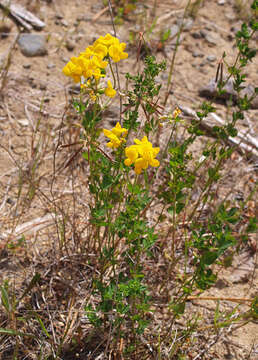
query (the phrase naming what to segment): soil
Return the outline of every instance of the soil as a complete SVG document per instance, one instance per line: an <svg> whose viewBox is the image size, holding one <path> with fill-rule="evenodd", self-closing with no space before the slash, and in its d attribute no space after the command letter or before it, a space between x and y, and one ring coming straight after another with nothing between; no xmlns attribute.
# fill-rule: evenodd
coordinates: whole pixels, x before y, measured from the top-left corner
<svg viewBox="0 0 258 360"><path fill-rule="evenodd" d="M13 21L5 17L4 22L8 25L4 30L5 35L0 36L0 64L6 64L9 53L11 62L5 77L3 69L1 78L0 129L1 138L0 161L0 224L1 228L0 239L0 284L6 279L14 281L17 289L34 270L41 268L45 275L47 271L41 263L41 255L47 256L50 251L58 252L54 237L55 225L48 216L49 208L47 197L51 197L51 186L53 166L53 150L57 140L61 124L65 123L62 135L62 141L76 141L77 133L68 126L73 116L67 117L66 109L74 86L62 73L62 69L71 56L76 56L98 37L113 31L109 13L101 1L62 0L36 1L16 0L46 23L45 29L36 32L45 35L47 42L47 55L38 57L25 57L21 52L17 43L18 28ZM223 1L205 0L193 19L191 24L182 32L182 40L177 53L172 80L172 88L168 101L167 108L172 110L177 106L183 105L196 110L204 99L199 96L200 89L215 77L217 66L224 52L227 54L226 61L232 64L238 51L234 45L234 33L241 28L241 17L247 16L245 10L239 13L234 5L237 1L229 0ZM125 43L130 43L129 34L135 35L136 43L140 32L144 32L148 50L160 60L164 58L169 65L175 46L175 39L168 39L163 47L160 41L160 33L174 26L182 16L187 1L179 0L158 0L155 15L153 1L138 1L135 12L129 13L121 25L116 25L118 35ZM216 287L201 295L225 298L251 298L258 294L257 263L257 240L254 235L249 238L248 247L234 259L231 269L221 271ZM258 359L258 321L251 321L245 326L226 329L218 341L211 339L205 353L198 349L190 355L188 359ZM247 196L257 178L254 161L246 159L245 154L236 152L232 157L227 177L223 181L218 197L230 193L230 197ZM73 184L66 167L67 161L76 153L76 149L68 148L56 154L56 162L61 170L57 172L58 182L54 182L54 191L59 191L66 207L73 207L69 197L74 187L83 207L87 210L87 196L83 194L83 187L86 179L80 174L80 184ZM119 72L122 80L127 71L133 73L137 67L137 47L132 42L128 47L128 61L119 63ZM253 133L257 134L257 123L258 109L247 110L246 116L239 124L239 129L247 129L251 127ZM193 300L192 304L193 310L204 316L217 305L214 300ZM26 247L13 253L6 250L6 244L11 241L16 245L13 234L26 235ZM33 165L37 162L37 177L42 192L36 197L32 195L33 190L25 179L27 175L33 176ZM258 75L256 58L246 69L247 76L246 82L257 86ZM218 114L223 120L228 118L228 107L226 102L216 104ZM115 122L119 103L114 102L106 121L110 123ZM165 87L169 72L168 68L158 79ZM230 302L222 301L221 309L225 311L234 307ZM247 210L253 214L257 212L255 201L251 201ZM34 259L34 268L27 269L26 264ZM156 22L152 32L148 29L155 18ZM240 305L239 311L245 309L245 305ZM202 37L201 32L212 37ZM0 355L4 348L0 343ZM23 186L18 182L23 178ZM25 228L17 228L23 224ZM68 356L63 359L73 358Z"/></svg>

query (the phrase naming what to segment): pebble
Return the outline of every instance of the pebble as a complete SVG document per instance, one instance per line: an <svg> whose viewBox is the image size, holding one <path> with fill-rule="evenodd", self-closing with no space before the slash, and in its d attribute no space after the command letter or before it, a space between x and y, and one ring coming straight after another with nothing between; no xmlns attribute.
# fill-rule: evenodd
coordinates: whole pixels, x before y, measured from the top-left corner
<svg viewBox="0 0 258 360"><path fill-rule="evenodd" d="M209 32L205 35L205 40L211 45L218 45L220 38L218 34Z"/></svg>
<svg viewBox="0 0 258 360"><path fill-rule="evenodd" d="M222 6L223 5L225 4L225 0L218 0L218 5Z"/></svg>
<svg viewBox="0 0 258 360"><path fill-rule="evenodd" d="M196 51L195 50L192 54L192 56L196 58L196 57L200 57L200 58L204 57L204 54L200 52Z"/></svg>
<svg viewBox="0 0 258 360"><path fill-rule="evenodd" d="M207 61L212 62L214 62L216 60L216 56L214 55L208 55L207 57Z"/></svg>
<svg viewBox="0 0 258 360"><path fill-rule="evenodd" d="M29 57L39 56L43 56L47 54L46 43L46 41L45 36L36 34L24 33L25 34L21 34L18 40L18 44L20 48L23 55Z"/></svg>
<svg viewBox="0 0 258 360"><path fill-rule="evenodd" d="M9 36L9 32L10 33L13 26L13 22L8 18L7 18L4 20L0 21L0 35L2 39L6 38Z"/></svg>
<svg viewBox="0 0 258 360"><path fill-rule="evenodd" d="M68 92L71 94L79 94L81 89L80 86L80 84L74 84L70 86L69 85Z"/></svg>
<svg viewBox="0 0 258 360"><path fill-rule="evenodd" d="M41 83L39 86L40 90L44 91L45 89L46 91L47 86L45 84Z"/></svg>
<svg viewBox="0 0 258 360"><path fill-rule="evenodd" d="M31 64L29 63L25 64L23 64L23 68L26 69L30 69L31 68Z"/></svg>
<svg viewBox="0 0 258 360"><path fill-rule="evenodd" d="M236 101L237 97L236 98L237 94L234 88L233 81L231 78L226 84L223 89L224 90L222 94L218 95L217 90L217 84L213 78L206 86L202 87L199 91L199 95L207 98L211 98L215 97L218 99L224 100L226 101L231 99L232 97L233 101ZM254 87L250 84L248 84L245 88L241 90L240 95L242 97L246 96L245 95L249 98L253 96L255 92L255 91ZM258 109L258 97L254 98L251 104L251 109Z"/></svg>
<svg viewBox="0 0 258 360"><path fill-rule="evenodd" d="M196 39L201 39L203 37L200 31L196 32L191 33L191 36Z"/></svg>
<svg viewBox="0 0 258 360"><path fill-rule="evenodd" d="M225 280L221 279L217 280L217 281L215 285L216 288L221 289L222 289L229 286Z"/></svg>
<svg viewBox="0 0 258 360"><path fill-rule="evenodd" d="M21 119L17 120L18 122L21 126L25 127L29 125L29 120L26 118Z"/></svg>
<svg viewBox="0 0 258 360"><path fill-rule="evenodd" d="M178 34L179 30L179 26L177 25L173 25L170 29L170 36L168 37L173 38Z"/></svg>
<svg viewBox="0 0 258 360"><path fill-rule="evenodd" d="M63 19L63 15L59 14L57 14L55 15L56 19L61 20Z"/></svg>
<svg viewBox="0 0 258 360"><path fill-rule="evenodd" d="M177 25L180 27L183 22L183 29L188 31L192 29L194 22L192 18L185 18L184 20L182 19L177 19Z"/></svg>
<svg viewBox="0 0 258 360"><path fill-rule="evenodd" d="M52 63L50 63L47 65L47 69L52 69L56 67L56 65Z"/></svg>
<svg viewBox="0 0 258 360"><path fill-rule="evenodd" d="M62 61L65 63L69 62L69 58L64 56L63 58L62 56Z"/></svg>
<svg viewBox="0 0 258 360"><path fill-rule="evenodd" d="M60 22L60 24L64 26L64 27L68 27L68 22L64 19L63 18Z"/></svg>
<svg viewBox="0 0 258 360"><path fill-rule="evenodd" d="M68 38L66 42L66 47L68 51L73 51L76 45L74 41L73 40Z"/></svg>

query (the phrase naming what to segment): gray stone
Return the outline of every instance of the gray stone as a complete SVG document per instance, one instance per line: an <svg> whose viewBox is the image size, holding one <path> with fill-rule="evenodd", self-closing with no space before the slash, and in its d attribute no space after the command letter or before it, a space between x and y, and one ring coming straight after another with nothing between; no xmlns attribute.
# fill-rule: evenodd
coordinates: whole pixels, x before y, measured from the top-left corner
<svg viewBox="0 0 258 360"><path fill-rule="evenodd" d="M68 22L64 19L63 18L60 22L62 26L63 25L64 27L68 27Z"/></svg>
<svg viewBox="0 0 258 360"><path fill-rule="evenodd" d="M63 19L63 15L59 13L58 13L55 15L56 19L61 20Z"/></svg>
<svg viewBox="0 0 258 360"><path fill-rule="evenodd" d="M229 286L225 280L221 279L217 280L217 281L215 285L216 288L221 289L222 289Z"/></svg>
<svg viewBox="0 0 258 360"><path fill-rule="evenodd" d="M205 39L210 45L218 45L220 38L218 34L209 32L207 34L206 32Z"/></svg>
<svg viewBox="0 0 258 360"><path fill-rule="evenodd" d="M26 118L21 119L17 120L20 125L24 127L27 127L29 124L29 120Z"/></svg>
<svg viewBox="0 0 258 360"><path fill-rule="evenodd" d="M173 38L178 34L179 30L179 26L177 25L173 25L170 29L170 38Z"/></svg>
<svg viewBox="0 0 258 360"><path fill-rule="evenodd" d="M196 51L195 50L192 54L193 57L200 57L200 58L204 57L204 54L200 52Z"/></svg>
<svg viewBox="0 0 258 360"><path fill-rule="evenodd" d="M192 37L195 39L201 39L203 36L200 31L199 32L195 32L191 33Z"/></svg>
<svg viewBox="0 0 258 360"><path fill-rule="evenodd" d="M56 67L56 65L52 63L49 63L47 66L48 69L52 69Z"/></svg>
<svg viewBox="0 0 258 360"><path fill-rule="evenodd" d="M221 6L225 4L225 0L218 0L218 5L222 5Z"/></svg>
<svg viewBox="0 0 258 360"><path fill-rule="evenodd" d="M7 18L4 20L0 21L0 35L2 39L8 37L10 32L11 32L13 26L13 22L8 18Z"/></svg>
<svg viewBox="0 0 258 360"><path fill-rule="evenodd" d="M216 60L216 56L214 55L208 55L207 57L207 61L212 62L214 62Z"/></svg>
<svg viewBox="0 0 258 360"><path fill-rule="evenodd" d="M203 29L201 29L200 32L199 32L202 38L206 38L206 37L208 33L208 31Z"/></svg>
<svg viewBox="0 0 258 360"><path fill-rule="evenodd" d="M42 91L46 90L47 87L46 84L40 83L39 87L41 91L42 89Z"/></svg>
<svg viewBox="0 0 258 360"><path fill-rule="evenodd" d="M23 64L23 68L26 69L30 69L31 68L31 64L29 63L25 64Z"/></svg>
<svg viewBox="0 0 258 360"><path fill-rule="evenodd" d="M223 88L223 90L224 90L222 94L218 94L217 88L217 84L213 78L208 84L199 90L199 95L203 97L209 98L213 98L226 101L232 99L235 103L237 100L237 92L234 90L233 81L231 78ZM240 96L243 97L246 95L249 99L250 98L254 95L255 91L254 87L250 84L249 84L240 92ZM251 109L257 109L258 107L258 100L257 96L252 102L251 105Z"/></svg>
<svg viewBox="0 0 258 360"><path fill-rule="evenodd" d="M20 48L23 55L29 57L39 56L43 56L47 54L46 43L46 41L45 36L36 34L23 33L25 34L21 34L18 40L18 44Z"/></svg>
<svg viewBox="0 0 258 360"><path fill-rule="evenodd" d="M192 29L194 22L192 18L185 18L184 20L182 19L178 19L177 21L177 25L180 26L182 25L183 22L183 30L187 30L188 31Z"/></svg>
<svg viewBox="0 0 258 360"><path fill-rule="evenodd" d="M68 38L66 42L66 47L68 51L73 51L76 45L74 41L72 39Z"/></svg>

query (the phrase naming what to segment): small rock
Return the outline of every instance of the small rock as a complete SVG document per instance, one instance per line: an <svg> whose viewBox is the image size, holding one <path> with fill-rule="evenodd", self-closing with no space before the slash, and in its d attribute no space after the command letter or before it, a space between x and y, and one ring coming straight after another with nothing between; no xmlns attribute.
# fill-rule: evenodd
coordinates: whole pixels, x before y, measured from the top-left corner
<svg viewBox="0 0 258 360"><path fill-rule="evenodd" d="M80 84L72 84L74 85L70 85L68 89L68 92L71 94L79 94L81 89Z"/></svg>
<svg viewBox="0 0 258 360"><path fill-rule="evenodd" d="M73 51L76 45L74 41L71 39L67 39L66 43L66 47L68 51Z"/></svg>
<svg viewBox="0 0 258 360"><path fill-rule="evenodd" d="M47 87L46 84L41 83L39 86L39 89L43 91L46 90Z"/></svg>
<svg viewBox="0 0 258 360"><path fill-rule="evenodd" d="M204 54L197 51L194 51L192 54L193 57L200 57L200 58L204 57Z"/></svg>
<svg viewBox="0 0 258 360"><path fill-rule="evenodd" d="M17 120L18 122L21 126L26 127L29 125L29 120L26 118Z"/></svg>
<svg viewBox="0 0 258 360"><path fill-rule="evenodd" d="M63 18L60 22L62 26L63 25L64 27L68 27L68 22L64 19Z"/></svg>
<svg viewBox="0 0 258 360"><path fill-rule="evenodd" d="M15 201L13 199L9 197L10 198L7 198L6 202L10 205L14 205L15 203Z"/></svg>
<svg viewBox="0 0 258 360"><path fill-rule="evenodd" d="M203 29L202 28L199 32L202 38L206 38L206 37L208 33L208 31Z"/></svg>
<svg viewBox="0 0 258 360"><path fill-rule="evenodd" d="M237 201L244 201L244 197L243 193L239 191L235 196L234 199Z"/></svg>
<svg viewBox="0 0 258 360"><path fill-rule="evenodd" d="M64 18L63 15L59 14L56 14L55 17L56 19L61 20Z"/></svg>
<svg viewBox="0 0 258 360"><path fill-rule="evenodd" d="M31 64L29 63L25 64L23 64L23 68L26 69L30 69L31 68Z"/></svg>
<svg viewBox="0 0 258 360"><path fill-rule="evenodd" d="M18 44L20 48L23 55L29 57L39 56L43 56L47 54L46 43L46 41L45 36L36 34L24 33L25 34L21 34L18 40Z"/></svg>
<svg viewBox="0 0 258 360"><path fill-rule="evenodd" d="M199 90L199 95L208 98L216 98L220 100L224 100L226 101L232 99L235 103L237 99L237 94L235 90L234 91L233 81L231 78L223 88L224 92L223 93L219 95L217 89L217 84L213 78L208 84ZM245 95L249 98L253 96L255 92L255 91L254 87L250 84L248 84L245 88L241 90L240 95L242 97L246 96ZM257 97L252 101L251 105L251 109L258 109L258 102Z"/></svg>
<svg viewBox="0 0 258 360"><path fill-rule="evenodd" d="M180 27L183 22L183 30L184 30L188 31L192 29L194 22L192 18L185 18L184 20L182 19L178 19L177 21L177 25Z"/></svg>
<svg viewBox="0 0 258 360"><path fill-rule="evenodd" d="M222 289L229 286L228 285L223 279L219 279L219 281L218 279L215 285L215 287L219 289Z"/></svg>
<svg viewBox="0 0 258 360"><path fill-rule="evenodd" d="M218 45L220 38L218 34L214 33L208 32L205 37L205 40L211 45Z"/></svg>
<svg viewBox="0 0 258 360"><path fill-rule="evenodd" d="M208 55L207 57L207 61L212 62L214 62L216 60L216 56L214 55Z"/></svg>
<svg viewBox="0 0 258 360"><path fill-rule="evenodd" d="M178 34L179 30L179 26L177 25L173 25L170 29L170 38L173 38Z"/></svg>
<svg viewBox="0 0 258 360"><path fill-rule="evenodd" d="M48 69L52 69L56 67L56 65L52 63L49 63L47 66Z"/></svg>
<svg viewBox="0 0 258 360"><path fill-rule="evenodd" d="M67 63L69 60L70 59L66 57L62 57L62 61L65 63Z"/></svg>
<svg viewBox="0 0 258 360"><path fill-rule="evenodd" d="M225 0L218 0L218 5L222 5L221 6L225 4Z"/></svg>
<svg viewBox="0 0 258 360"><path fill-rule="evenodd" d="M2 39L8 37L13 25L13 23L9 18L5 18L5 20L0 21L0 35Z"/></svg>
<svg viewBox="0 0 258 360"><path fill-rule="evenodd" d="M201 39L203 37L200 31L199 32L195 32L191 33L191 36L196 39Z"/></svg>

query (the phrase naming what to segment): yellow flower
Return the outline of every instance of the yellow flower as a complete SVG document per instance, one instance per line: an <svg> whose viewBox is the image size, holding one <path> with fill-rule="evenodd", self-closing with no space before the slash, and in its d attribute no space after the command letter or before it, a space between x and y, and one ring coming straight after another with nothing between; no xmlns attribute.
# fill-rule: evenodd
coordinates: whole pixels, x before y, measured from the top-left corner
<svg viewBox="0 0 258 360"><path fill-rule="evenodd" d="M116 125L112 130L111 130L113 134L114 134L119 137L122 135L122 137L125 137L127 135L128 131L127 129L121 127L120 123L118 121Z"/></svg>
<svg viewBox="0 0 258 360"><path fill-rule="evenodd" d="M138 157L138 153L137 146L135 145L131 145L125 149L125 153L127 158L124 160L124 164L127 166L133 165Z"/></svg>
<svg viewBox="0 0 258 360"><path fill-rule="evenodd" d="M175 120L179 115L180 115L182 111L177 107L176 108L173 113L173 116Z"/></svg>
<svg viewBox="0 0 258 360"><path fill-rule="evenodd" d="M108 147L113 148L118 148L121 144L121 143L125 141L124 137L127 135L128 130L124 128L122 128L119 122L118 122L114 128L110 130L106 129L103 129L103 134L111 140L107 145ZM119 137L123 136L122 137L122 138Z"/></svg>
<svg viewBox="0 0 258 360"><path fill-rule="evenodd" d="M114 149L119 147L121 145L122 141L122 138L121 140L115 135L111 132L107 133L108 130L104 129L103 131L106 136L110 139L110 143L109 141L106 145L109 147Z"/></svg>
<svg viewBox="0 0 258 360"><path fill-rule="evenodd" d="M155 148L154 149L152 145L148 140L146 136L145 135L142 139L142 140L137 139L133 139L136 145L130 145L132 146L126 148L125 153L127 157L124 162L128 167L134 163L135 167L134 170L136 174L141 174L142 170L148 168L148 166L156 167L160 165L159 161L155 158L159 152L161 150L157 147Z"/></svg>
<svg viewBox="0 0 258 360"><path fill-rule="evenodd" d="M72 57L62 70L65 75L68 76L72 77L73 79L76 83L79 82L83 72L83 68L79 62L78 63L78 58L74 57Z"/></svg>
<svg viewBox="0 0 258 360"><path fill-rule="evenodd" d="M115 39L114 43L110 46L108 52L110 56L113 60L114 62L118 62L122 59L126 59L128 57L128 53L124 52L125 48L126 48L126 44L124 43L120 43L118 39Z"/></svg>
<svg viewBox="0 0 258 360"><path fill-rule="evenodd" d="M100 44L98 43L105 45L105 46L109 46L113 44L116 38L111 35L108 32L104 37L102 36L98 37L100 38L96 40L94 44L95 45Z"/></svg>
<svg viewBox="0 0 258 360"><path fill-rule="evenodd" d="M107 88L105 90L105 95L111 98L113 98L116 94L116 90L114 90L112 84L110 80L108 80L107 84Z"/></svg>
<svg viewBox="0 0 258 360"><path fill-rule="evenodd" d="M104 37L100 36L94 43L94 44L87 47L83 53L82 51L78 57L72 57L63 69L63 73L67 76L71 77L75 82L80 82L82 76L86 79L93 77L95 77L96 82L101 77L106 77L103 73L102 69L105 69L109 62L102 60L108 56L110 56L114 62L117 62L128 57L128 54L124 51L126 47L126 43L121 43L118 39L107 33ZM105 92L106 95L110 97L114 97L116 93L112 86L110 82L108 82L108 86Z"/></svg>
<svg viewBox="0 0 258 360"><path fill-rule="evenodd" d="M95 45L97 46L93 46L93 48L94 54L98 56L101 60L107 55L108 51L107 47L104 45L100 43L99 43L97 44Z"/></svg>

